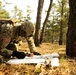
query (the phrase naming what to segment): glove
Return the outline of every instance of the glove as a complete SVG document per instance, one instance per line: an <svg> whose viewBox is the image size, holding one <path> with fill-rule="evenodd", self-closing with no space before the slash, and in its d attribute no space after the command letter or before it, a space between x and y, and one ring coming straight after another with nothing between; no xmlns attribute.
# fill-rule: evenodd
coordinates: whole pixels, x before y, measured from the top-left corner
<svg viewBox="0 0 76 75"><path fill-rule="evenodd" d="M21 59L25 58L26 54L23 52L14 51L12 55L14 57L18 57L16 58Z"/></svg>
<svg viewBox="0 0 76 75"><path fill-rule="evenodd" d="M34 55L41 55L41 54L37 52L33 52Z"/></svg>

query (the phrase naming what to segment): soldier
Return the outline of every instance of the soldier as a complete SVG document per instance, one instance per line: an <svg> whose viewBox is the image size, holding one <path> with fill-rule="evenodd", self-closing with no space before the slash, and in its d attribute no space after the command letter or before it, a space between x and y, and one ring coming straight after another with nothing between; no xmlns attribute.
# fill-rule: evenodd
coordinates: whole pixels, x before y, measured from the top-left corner
<svg viewBox="0 0 76 75"><path fill-rule="evenodd" d="M18 59L18 55L20 58L25 58L23 57L27 55L25 53L16 51L17 50L15 45L14 42L17 42L21 39L18 37L25 37L28 43L29 47L31 53L38 55L40 55L40 53L36 52L36 50L33 38L34 31L34 27L32 23L27 21L28 22L24 22L23 24L16 26L14 26L13 22L10 20L6 21L8 20L4 20L0 21L0 55L1 55L5 57L16 56Z"/></svg>

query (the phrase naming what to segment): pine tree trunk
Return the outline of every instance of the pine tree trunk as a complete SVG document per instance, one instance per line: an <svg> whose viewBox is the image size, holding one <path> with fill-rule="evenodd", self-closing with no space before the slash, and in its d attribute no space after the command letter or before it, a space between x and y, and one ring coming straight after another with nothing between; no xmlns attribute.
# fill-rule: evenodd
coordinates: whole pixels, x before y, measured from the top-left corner
<svg viewBox="0 0 76 75"><path fill-rule="evenodd" d="M35 45L38 46L39 46L40 42L40 32L41 20L42 11L44 2L44 0L39 0L38 7L37 17L36 24L35 37Z"/></svg>
<svg viewBox="0 0 76 75"><path fill-rule="evenodd" d="M68 26L67 37L66 50L66 55L68 55L70 57L76 57L76 0L69 0L69 7L70 11L69 18Z"/></svg>
<svg viewBox="0 0 76 75"><path fill-rule="evenodd" d="M48 9L46 17L44 21L42 30L40 38L40 45L42 43L43 37L45 30L46 24L48 20L50 13L50 12L52 5L52 1L54 0L50 0L50 4Z"/></svg>

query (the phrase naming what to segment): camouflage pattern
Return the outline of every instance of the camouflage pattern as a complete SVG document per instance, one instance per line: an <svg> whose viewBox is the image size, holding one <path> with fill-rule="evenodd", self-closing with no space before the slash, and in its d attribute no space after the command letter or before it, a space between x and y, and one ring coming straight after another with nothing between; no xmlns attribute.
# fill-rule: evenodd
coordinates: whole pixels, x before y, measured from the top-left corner
<svg viewBox="0 0 76 75"><path fill-rule="evenodd" d="M25 37L28 43L30 50L30 52L34 52L36 50L33 38L34 32L35 28L34 30L34 25L30 22L24 22L21 27L21 30L26 32L26 34L21 35ZM24 35L25 35L26 36L24 36Z"/></svg>
<svg viewBox="0 0 76 75"><path fill-rule="evenodd" d="M28 43L30 50L31 53L35 52L36 50L34 42L33 37L27 37L26 39Z"/></svg>
<svg viewBox="0 0 76 75"><path fill-rule="evenodd" d="M7 50L7 46L10 44L14 44L14 42L16 42L22 39L21 38L21 37L25 37L27 41L29 46L30 52L34 52L36 49L35 48L34 39L33 41L34 28L33 24L30 22L24 22L22 25L14 26L12 21L7 21L3 23L1 23L3 21L0 21L0 52L1 55L9 57L13 52L13 51L8 48Z"/></svg>
<svg viewBox="0 0 76 75"><path fill-rule="evenodd" d="M10 58L13 52L14 51L4 48L2 49L1 50L1 55L5 57L6 58Z"/></svg>
<svg viewBox="0 0 76 75"><path fill-rule="evenodd" d="M6 47L9 43L11 41L13 29L13 23L11 23L7 22L7 24L5 21L4 23L0 25L0 49L2 49Z"/></svg>
<svg viewBox="0 0 76 75"><path fill-rule="evenodd" d="M26 33L25 37L29 37L33 36L34 32L34 25L30 22L27 21L25 22L21 25L21 30L25 32ZM23 34L23 36L24 36L24 35Z"/></svg>

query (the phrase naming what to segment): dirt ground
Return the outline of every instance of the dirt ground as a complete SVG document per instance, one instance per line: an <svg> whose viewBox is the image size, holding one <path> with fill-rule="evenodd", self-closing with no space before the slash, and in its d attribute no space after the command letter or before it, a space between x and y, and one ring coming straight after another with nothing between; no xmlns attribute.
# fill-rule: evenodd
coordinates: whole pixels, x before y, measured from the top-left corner
<svg viewBox="0 0 76 75"><path fill-rule="evenodd" d="M46 54L50 53L50 54L54 52L58 52L60 55L60 63L59 67L53 68L49 67L51 68L45 69L45 71L43 71L45 73L42 73L42 71L38 71L36 73L35 68L36 70L36 64L16 64L18 65L14 64L10 64L2 63L0 65L0 75L76 75L76 59L72 59L65 57L65 45L63 45L59 46L58 44L44 43L41 45L39 46L41 47L36 47L36 48L38 51L39 52L42 54ZM21 44L23 45L19 46L19 50L22 51L28 51L29 53L29 49L27 43L23 43Z"/></svg>

